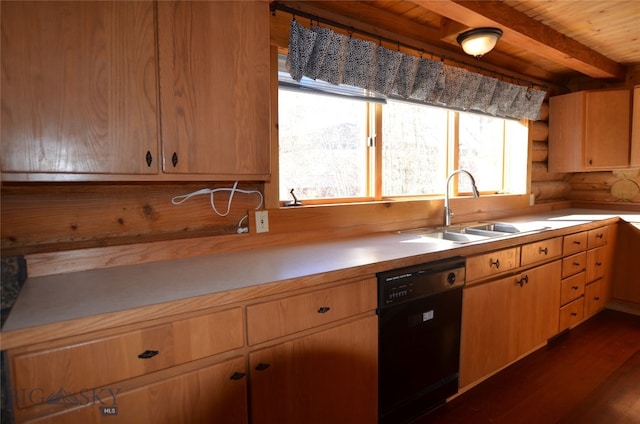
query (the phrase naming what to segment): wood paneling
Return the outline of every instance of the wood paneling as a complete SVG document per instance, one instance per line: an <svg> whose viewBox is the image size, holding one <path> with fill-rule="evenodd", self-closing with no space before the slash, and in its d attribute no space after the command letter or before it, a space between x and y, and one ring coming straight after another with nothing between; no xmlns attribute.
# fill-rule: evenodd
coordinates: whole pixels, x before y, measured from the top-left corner
<svg viewBox="0 0 640 424"><path fill-rule="evenodd" d="M39 252L135 243L158 240L221 234L236 234L238 223L247 212L258 206L260 199L257 194L235 193L229 214L225 217L218 216L212 209L209 195L196 196L179 205L173 205L171 201L174 196L184 195L204 188L215 189L232 187L233 183L183 183L179 184L130 184L116 185L98 184L90 185L38 184L2 185L1 219L2 249L3 254ZM223 213L227 211L229 192L219 192L214 195L216 209ZM237 188L248 190L262 190L262 184L240 183ZM248 225L246 219L243 224Z"/></svg>

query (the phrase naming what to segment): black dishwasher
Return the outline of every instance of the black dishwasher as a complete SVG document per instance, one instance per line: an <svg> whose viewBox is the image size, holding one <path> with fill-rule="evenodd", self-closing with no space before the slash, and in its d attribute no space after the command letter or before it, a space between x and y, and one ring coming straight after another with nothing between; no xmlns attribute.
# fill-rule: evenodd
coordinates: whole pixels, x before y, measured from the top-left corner
<svg viewBox="0 0 640 424"><path fill-rule="evenodd" d="M462 294L465 278L465 258L457 257L449 259L378 273L379 357L379 423L403 423L424 414L442 404L458 390Z"/></svg>

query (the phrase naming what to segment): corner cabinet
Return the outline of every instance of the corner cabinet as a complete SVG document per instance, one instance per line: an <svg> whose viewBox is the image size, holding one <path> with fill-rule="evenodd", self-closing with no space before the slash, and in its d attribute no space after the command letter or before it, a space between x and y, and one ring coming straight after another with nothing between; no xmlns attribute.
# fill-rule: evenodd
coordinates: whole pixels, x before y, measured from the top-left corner
<svg viewBox="0 0 640 424"><path fill-rule="evenodd" d="M549 151L548 164L550 172L582 172L606 170L630 167L631 93L629 89L616 89L614 90L582 91L553 97L549 99Z"/></svg>
<svg viewBox="0 0 640 424"><path fill-rule="evenodd" d="M269 69L270 61L268 2L260 1L171 2L160 1L158 5L158 27L163 171L167 173L253 175L258 179L264 179L269 175L270 103Z"/></svg>
<svg viewBox="0 0 640 424"><path fill-rule="evenodd" d="M92 181L267 180L270 176L270 79L269 8L267 1L176 2L171 1L99 2L74 1L70 2L2 2L2 100L1 160L3 181Z"/></svg>
<svg viewBox="0 0 640 424"><path fill-rule="evenodd" d="M1 164L3 173L157 174L159 169L157 115L157 93L154 16L154 4L149 1L121 2L20 2L1 2L2 54L1 101Z"/></svg>

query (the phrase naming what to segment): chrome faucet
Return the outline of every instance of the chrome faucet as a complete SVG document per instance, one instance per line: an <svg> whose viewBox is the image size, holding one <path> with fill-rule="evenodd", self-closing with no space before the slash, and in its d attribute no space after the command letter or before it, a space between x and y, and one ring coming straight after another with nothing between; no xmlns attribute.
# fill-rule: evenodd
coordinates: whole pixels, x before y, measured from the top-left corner
<svg viewBox="0 0 640 424"><path fill-rule="evenodd" d="M479 197L479 192L476 185L475 180L471 173L463 169L459 169L454 171L448 176L446 184L445 196L444 209L444 225L448 227L451 223L451 219L454 214L450 209L449 200L449 188L450 182L453 176L460 173L463 173L468 175L471 181L473 194L475 198Z"/></svg>

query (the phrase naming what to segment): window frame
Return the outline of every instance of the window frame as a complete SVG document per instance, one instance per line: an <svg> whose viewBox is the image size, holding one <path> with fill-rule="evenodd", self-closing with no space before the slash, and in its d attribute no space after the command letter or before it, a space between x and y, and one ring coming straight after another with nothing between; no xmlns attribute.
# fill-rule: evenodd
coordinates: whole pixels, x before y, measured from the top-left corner
<svg viewBox="0 0 640 424"><path fill-rule="evenodd" d="M441 199L444 197L446 188L443 183L442 192L423 194L383 196L382 191L382 155L382 146L384 142L382 138L382 102L360 100L366 102L368 111L366 127L368 131L367 138L372 141L368 143L366 151L366 184L368 196L359 197L308 199L300 198L304 205L325 206L379 202L394 202ZM527 151L524 193L504 191L506 181L513 170L507 170L508 138L507 120L516 122L526 127L530 131L529 121L525 119L518 121L505 118L495 117L503 120L503 130L502 149L503 153L501 179L502 191L488 190L480 191L480 196L519 196L528 195L530 191L530 180L529 176L531 139L529 134L527 138ZM447 143L447 168L446 175L458 169L460 140L459 121L461 111L445 108L449 117ZM451 197L470 196L471 192L459 192L458 187L458 179L454 178L449 188ZM282 208L290 199L282 200L278 185L278 198L277 202ZM424 105L428 107L438 107L436 106ZM278 138L275 143L280 143ZM278 86L277 91L282 90Z"/></svg>

